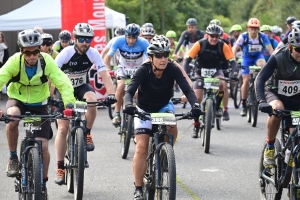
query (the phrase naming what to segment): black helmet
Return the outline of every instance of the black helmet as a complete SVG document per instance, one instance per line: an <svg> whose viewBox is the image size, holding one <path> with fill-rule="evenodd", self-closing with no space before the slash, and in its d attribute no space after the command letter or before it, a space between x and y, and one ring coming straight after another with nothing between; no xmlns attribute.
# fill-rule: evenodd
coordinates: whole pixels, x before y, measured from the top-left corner
<svg viewBox="0 0 300 200"><path fill-rule="evenodd" d="M59 35L59 40L62 41L70 41L71 39L71 34L68 30L64 30L60 32Z"/></svg>
<svg viewBox="0 0 300 200"><path fill-rule="evenodd" d="M189 26L196 26L197 24L197 20L194 18L190 18L186 21L186 25Z"/></svg>
<svg viewBox="0 0 300 200"><path fill-rule="evenodd" d="M170 52L170 42L166 36L162 35L157 35L159 36L154 36L151 40L149 45L147 49L147 53L148 55L152 55L158 53Z"/></svg>
<svg viewBox="0 0 300 200"><path fill-rule="evenodd" d="M115 29L115 36L118 36L125 35L125 28L121 27L119 27Z"/></svg>
<svg viewBox="0 0 300 200"><path fill-rule="evenodd" d="M130 36L135 37L135 38L139 36L140 32L140 26L134 23L130 24L128 24L125 29L125 34L126 36Z"/></svg>
<svg viewBox="0 0 300 200"><path fill-rule="evenodd" d="M215 24L213 24L209 25L206 29L206 33L210 35L214 34L221 35L222 33L223 32L221 27Z"/></svg>
<svg viewBox="0 0 300 200"><path fill-rule="evenodd" d="M291 24L295 21L298 20L293 16L289 16L286 20L286 24Z"/></svg>
<svg viewBox="0 0 300 200"><path fill-rule="evenodd" d="M290 33L289 32L288 39L288 43L293 46L298 47L300 47L300 29L298 27L294 27Z"/></svg>

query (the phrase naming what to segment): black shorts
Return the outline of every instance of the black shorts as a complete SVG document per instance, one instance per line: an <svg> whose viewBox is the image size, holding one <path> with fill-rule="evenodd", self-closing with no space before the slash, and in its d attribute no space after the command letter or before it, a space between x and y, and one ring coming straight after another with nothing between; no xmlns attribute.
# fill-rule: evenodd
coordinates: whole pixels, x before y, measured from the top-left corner
<svg viewBox="0 0 300 200"><path fill-rule="evenodd" d="M196 79L193 83L193 89L204 89L204 84L203 79ZM223 71L222 69L218 69L217 71L212 77L220 76L224 77ZM201 77L201 69L197 68L199 69L195 70L195 77Z"/></svg>
<svg viewBox="0 0 300 200"><path fill-rule="evenodd" d="M6 104L6 110L11 107L15 107L19 108L22 116L23 114L24 116L25 112L30 112L31 114L42 115L48 115L48 112L47 105L35 106L30 106L24 105L21 101L14 99L9 98ZM51 126L51 121L49 120L43 119L42 121L41 130L36 130L35 132L35 136L38 137L44 138L49 140L50 139L52 138L53 134Z"/></svg>
<svg viewBox="0 0 300 200"><path fill-rule="evenodd" d="M83 100L83 98L85 94L86 93L90 91L95 93L95 91L90 84L86 83L87 84L84 84L78 87L74 88L74 97L79 100ZM60 99L61 101L61 95L59 91L57 91L56 94L56 99ZM64 109L62 108L57 108L56 110L57 112L61 112L62 113Z"/></svg>
<svg viewBox="0 0 300 200"><path fill-rule="evenodd" d="M282 95L281 95L276 92L271 90L265 89L265 93L266 101L269 103L275 100L280 100L283 104L285 109L287 110L291 110L295 111L300 110L300 103L299 105L300 99L300 95L293 96L289 97ZM291 117L289 116L287 119L287 126L290 127L296 127L292 125Z"/></svg>

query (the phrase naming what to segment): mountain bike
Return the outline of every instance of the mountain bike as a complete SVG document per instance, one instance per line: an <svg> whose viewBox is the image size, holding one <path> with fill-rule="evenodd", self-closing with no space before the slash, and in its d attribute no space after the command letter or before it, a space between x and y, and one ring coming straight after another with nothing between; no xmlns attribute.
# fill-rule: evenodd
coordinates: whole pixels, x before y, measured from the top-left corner
<svg viewBox="0 0 300 200"><path fill-rule="evenodd" d="M68 193L74 193L74 199L79 200L83 199L84 174L85 168L90 168L87 160L86 137L87 136L86 129L86 119L83 119L86 113L89 106L107 106L108 104L107 100L101 100L96 102L76 101L74 108L74 118L70 120L69 130L67 137L67 150L64 158L66 174L65 172L65 177ZM53 105L58 106L63 106L60 101L52 100Z"/></svg>
<svg viewBox="0 0 300 200"><path fill-rule="evenodd" d="M234 100L235 99L234 94L235 96L235 90L237 82L238 81L230 81L229 84L230 93L230 97ZM237 67L239 72L240 72L242 59L240 58L238 59L237 60Z"/></svg>
<svg viewBox="0 0 300 200"><path fill-rule="evenodd" d="M275 166L272 168L265 168L263 164L264 152L266 145L266 141L263 146L262 151L260 158L259 171L259 176L260 198L263 200L280 200L282 195L283 188L288 188L289 190L288 195L290 200L299 200L300 198L299 194L300 194L299 176L300 170L300 149L299 151L300 133L299 125L300 119L300 112L298 111L284 110L274 109L273 113L269 113L270 116L274 115L279 118L283 117L281 121L280 136L280 140L276 139L275 142ZM291 116L293 125L297 125L296 126L291 135L287 126L287 117Z"/></svg>
<svg viewBox="0 0 300 200"><path fill-rule="evenodd" d="M36 115L26 112L25 115L12 115L4 114L0 119L0 121L7 123L18 120L16 118L23 121L23 125L26 133L24 138L22 139L20 147L20 153L19 172L14 182L15 190L18 194L20 200L38 200L42 199L42 192L46 189L43 183L43 168L42 145L42 140L35 140L35 131L41 130L41 126L46 120L50 120L50 122L52 118L60 118L62 114L48 115Z"/></svg>
<svg viewBox="0 0 300 200"><path fill-rule="evenodd" d="M258 114L258 105L256 97L254 82L257 75L261 68L260 66L249 66L250 74L250 83L248 95L246 107L247 107L247 121L252 124L252 127L256 127Z"/></svg>
<svg viewBox="0 0 300 200"><path fill-rule="evenodd" d="M143 178L143 191L145 200L164 199L176 199L176 167L175 156L173 148L173 135L167 132L168 128L176 125L176 120L175 116L184 116L179 119L195 119L188 113L184 114L162 113L149 113L136 111L135 117L137 117L144 121L150 119L152 122L152 132L153 134L149 141L148 151L148 155L146 161L147 170ZM165 138L167 138L169 142L165 142Z"/></svg>

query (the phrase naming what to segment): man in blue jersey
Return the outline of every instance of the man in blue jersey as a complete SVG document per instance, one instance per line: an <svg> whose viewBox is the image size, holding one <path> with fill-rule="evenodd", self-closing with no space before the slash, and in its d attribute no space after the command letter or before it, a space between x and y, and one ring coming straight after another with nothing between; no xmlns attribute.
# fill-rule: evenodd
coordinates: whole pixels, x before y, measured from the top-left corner
<svg viewBox="0 0 300 200"><path fill-rule="evenodd" d="M117 88L115 93L117 101L115 105L115 114L113 119L112 124L116 126L120 125L121 119L120 114L120 110L122 103L122 99L124 95L125 89L125 79L129 77L130 78L147 57L147 48L149 44L147 40L139 36L140 32L140 26L136 24L132 23L127 25L125 29L125 36L121 36L116 39L104 59L104 63L108 69L110 66L110 61L113 56L118 49L120 53L118 68L116 74L118 78L117 84Z"/></svg>
<svg viewBox="0 0 300 200"><path fill-rule="evenodd" d="M273 49L267 36L259 32L260 24L259 20L256 18L250 18L247 24L248 28L248 32L241 34L232 49L234 56L240 48L243 50L242 63L241 62L242 67L242 71L243 82L241 90L242 98L242 104L243 108L240 114L244 117L247 113L246 105L246 101L248 93L249 83L250 77L249 70L249 66L255 65L263 67L266 62L262 52L265 47L271 55L273 53Z"/></svg>

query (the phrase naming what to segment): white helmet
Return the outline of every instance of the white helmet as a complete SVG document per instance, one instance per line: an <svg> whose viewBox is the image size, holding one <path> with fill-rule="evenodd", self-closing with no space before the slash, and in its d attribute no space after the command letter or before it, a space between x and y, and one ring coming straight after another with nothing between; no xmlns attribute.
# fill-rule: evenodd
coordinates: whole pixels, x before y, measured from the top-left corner
<svg viewBox="0 0 300 200"><path fill-rule="evenodd" d="M29 47L40 46L43 42L42 38L39 32L32 29L28 29L21 31L18 35L18 40L17 42L20 48L27 47Z"/></svg>

